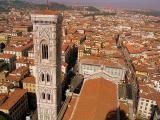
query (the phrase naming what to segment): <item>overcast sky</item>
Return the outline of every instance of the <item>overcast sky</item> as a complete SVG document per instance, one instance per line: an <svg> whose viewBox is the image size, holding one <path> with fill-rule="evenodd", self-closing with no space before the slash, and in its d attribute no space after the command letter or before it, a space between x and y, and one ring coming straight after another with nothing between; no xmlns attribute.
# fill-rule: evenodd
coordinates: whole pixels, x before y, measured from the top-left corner
<svg viewBox="0 0 160 120"><path fill-rule="evenodd" d="M51 1L67 4L74 4L81 5L79 4L86 5L94 5L101 6L106 7L104 6L118 7L131 8L135 8L150 9L155 9L160 10L160 0L48 0ZM35 1L47 1L45 0L32 0Z"/></svg>

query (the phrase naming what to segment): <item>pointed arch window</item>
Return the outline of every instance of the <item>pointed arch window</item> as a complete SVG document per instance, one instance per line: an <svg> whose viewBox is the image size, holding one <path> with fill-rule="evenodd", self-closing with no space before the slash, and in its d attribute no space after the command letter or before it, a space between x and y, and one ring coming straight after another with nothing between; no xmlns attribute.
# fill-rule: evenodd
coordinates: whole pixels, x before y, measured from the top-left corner
<svg viewBox="0 0 160 120"><path fill-rule="evenodd" d="M47 74L47 82L50 82L50 76L51 75Z"/></svg>
<svg viewBox="0 0 160 120"><path fill-rule="evenodd" d="M51 99L50 96L51 98L50 94L47 94L47 99L50 100Z"/></svg>
<svg viewBox="0 0 160 120"><path fill-rule="evenodd" d="M46 44L42 44L42 59L48 59L48 45Z"/></svg>
<svg viewBox="0 0 160 120"><path fill-rule="evenodd" d="M45 99L45 93L42 93L42 99Z"/></svg>
<svg viewBox="0 0 160 120"><path fill-rule="evenodd" d="M44 81L44 74L42 72L41 76L41 80Z"/></svg>

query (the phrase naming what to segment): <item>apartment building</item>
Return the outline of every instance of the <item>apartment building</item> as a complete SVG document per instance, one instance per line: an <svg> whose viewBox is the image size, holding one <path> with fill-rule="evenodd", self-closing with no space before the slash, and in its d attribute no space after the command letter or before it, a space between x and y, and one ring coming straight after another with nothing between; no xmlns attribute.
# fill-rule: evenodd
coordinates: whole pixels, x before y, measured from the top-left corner
<svg viewBox="0 0 160 120"><path fill-rule="evenodd" d="M21 120L25 117L25 113L26 114L28 110L28 106L27 91L22 89L14 89L16 90L10 93L10 94L5 96L5 100L3 97L2 101L0 98L1 103L0 106L0 111L1 111L9 115L9 117L13 120Z"/></svg>
<svg viewBox="0 0 160 120"><path fill-rule="evenodd" d="M25 89L29 92L31 93L35 93L36 91L35 77L33 76L29 76L31 77L26 77L23 81L23 89Z"/></svg>

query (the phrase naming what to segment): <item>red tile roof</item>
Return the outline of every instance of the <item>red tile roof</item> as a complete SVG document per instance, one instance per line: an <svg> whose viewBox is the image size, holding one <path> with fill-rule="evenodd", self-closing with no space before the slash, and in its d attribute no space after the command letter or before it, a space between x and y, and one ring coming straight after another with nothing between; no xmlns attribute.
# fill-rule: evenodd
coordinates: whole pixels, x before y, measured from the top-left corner
<svg viewBox="0 0 160 120"><path fill-rule="evenodd" d="M104 55L103 57L89 56L82 56L84 57L80 58L80 63L84 64L93 65L102 65L110 67L117 68L125 69L126 68L125 61L122 59L118 58L110 59L104 58Z"/></svg>
<svg viewBox="0 0 160 120"><path fill-rule="evenodd" d="M16 63L28 64L33 66L34 64L34 59L23 57L21 57L17 59Z"/></svg>
<svg viewBox="0 0 160 120"><path fill-rule="evenodd" d="M11 81L20 82L21 80L21 78L19 76L13 75L9 75L5 78L9 81Z"/></svg>
<svg viewBox="0 0 160 120"><path fill-rule="evenodd" d="M16 89L15 91L9 94L8 98L0 107L0 109L3 109L8 110L12 108L22 97L23 96L27 93L27 91L23 89Z"/></svg>
<svg viewBox="0 0 160 120"><path fill-rule="evenodd" d="M29 43L22 45L18 46L20 47L16 47L12 45L5 46L7 47L3 50L8 51L10 51L21 52L32 47L33 46L33 42L31 40Z"/></svg>
<svg viewBox="0 0 160 120"><path fill-rule="evenodd" d="M152 100L156 101L156 102L160 107L160 93L158 92L154 89L145 84L141 84L139 85L140 93L139 91L139 96L143 98Z"/></svg>
<svg viewBox="0 0 160 120"><path fill-rule="evenodd" d="M143 47L138 46L135 44L131 45L126 45L127 48L129 53L132 54L137 54L141 53L145 51L145 48Z"/></svg>
<svg viewBox="0 0 160 120"><path fill-rule="evenodd" d="M28 83L35 84L35 77L33 76L29 76L31 77L26 77L23 81L24 83Z"/></svg>
<svg viewBox="0 0 160 120"><path fill-rule="evenodd" d="M118 109L117 108L117 85L113 83L110 81L106 80L102 78L98 78L98 79L89 80L85 81L85 82L82 89L79 99L77 103L77 105L72 115L72 120L105 120L105 119L107 115L110 111Z"/></svg>
<svg viewBox="0 0 160 120"><path fill-rule="evenodd" d="M24 66L22 66L18 68L11 73L12 74L27 74L29 72L29 68Z"/></svg>
<svg viewBox="0 0 160 120"><path fill-rule="evenodd" d="M16 55L10 54L0 54L0 58L9 59L14 57Z"/></svg>

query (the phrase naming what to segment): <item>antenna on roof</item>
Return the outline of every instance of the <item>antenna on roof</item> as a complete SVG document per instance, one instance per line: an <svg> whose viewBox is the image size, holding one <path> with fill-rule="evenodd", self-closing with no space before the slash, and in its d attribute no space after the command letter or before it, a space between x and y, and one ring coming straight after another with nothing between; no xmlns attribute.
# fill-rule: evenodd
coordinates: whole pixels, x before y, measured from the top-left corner
<svg viewBox="0 0 160 120"><path fill-rule="evenodd" d="M50 1L46 0L46 4L47 8L46 8L48 11L49 7L49 2Z"/></svg>

